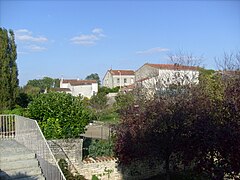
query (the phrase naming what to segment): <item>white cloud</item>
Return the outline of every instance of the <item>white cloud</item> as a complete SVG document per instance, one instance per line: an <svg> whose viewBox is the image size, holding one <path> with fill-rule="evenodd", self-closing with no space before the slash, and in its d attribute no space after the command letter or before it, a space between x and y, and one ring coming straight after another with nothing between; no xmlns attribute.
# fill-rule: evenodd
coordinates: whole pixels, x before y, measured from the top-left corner
<svg viewBox="0 0 240 180"><path fill-rule="evenodd" d="M49 40L46 37L42 36L33 36L31 31L30 31L26 29L20 29L15 31L16 40L20 41L29 42L46 42Z"/></svg>
<svg viewBox="0 0 240 180"><path fill-rule="evenodd" d="M78 36L76 36L70 39L71 42L75 44L84 45L95 45L97 41L98 41L102 38L106 36L103 34L103 30L99 28L95 28L93 29L91 34L82 34Z"/></svg>
<svg viewBox="0 0 240 180"><path fill-rule="evenodd" d="M105 36L102 29L100 28L94 28L92 31L92 33L96 34L101 37L105 37Z"/></svg>
<svg viewBox="0 0 240 180"><path fill-rule="evenodd" d="M28 45L30 46L25 47L31 51L38 52L40 52L46 50L46 48L41 46L35 45Z"/></svg>
<svg viewBox="0 0 240 180"><path fill-rule="evenodd" d="M20 55L29 54L27 52L19 51L17 51L17 54Z"/></svg>
<svg viewBox="0 0 240 180"><path fill-rule="evenodd" d="M153 48L141 51L137 51L136 54L145 55L147 55L157 53L169 51L169 49L165 48L156 47L154 48Z"/></svg>
<svg viewBox="0 0 240 180"><path fill-rule="evenodd" d="M48 38L47 38L43 36L36 35L27 29L19 29L14 31L15 33L16 40L18 45L19 52L18 53L23 55L24 54L28 54L34 52L41 52L46 50L46 48L42 45L44 44L48 42L49 42Z"/></svg>
<svg viewBox="0 0 240 180"><path fill-rule="evenodd" d="M15 33L26 33L31 34L31 32L26 29L18 29L20 30L15 30Z"/></svg>

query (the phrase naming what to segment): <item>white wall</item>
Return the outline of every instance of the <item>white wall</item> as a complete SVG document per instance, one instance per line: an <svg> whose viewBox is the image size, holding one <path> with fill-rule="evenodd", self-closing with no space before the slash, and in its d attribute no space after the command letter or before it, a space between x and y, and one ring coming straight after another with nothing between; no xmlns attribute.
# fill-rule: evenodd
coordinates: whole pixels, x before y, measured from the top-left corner
<svg viewBox="0 0 240 180"><path fill-rule="evenodd" d="M119 86L123 87L124 86L131 85L129 84L134 84L135 80L135 75L113 75L108 71L103 80L103 86L107 87L112 88ZM124 79L126 79L126 82L124 82ZM119 83L118 81L119 78Z"/></svg>
<svg viewBox="0 0 240 180"><path fill-rule="evenodd" d="M135 73L136 79L136 81L149 77L157 76L158 72L158 69L156 68L154 68L146 64L143 65L143 66L138 69Z"/></svg>
<svg viewBox="0 0 240 180"><path fill-rule="evenodd" d="M60 88L68 88L72 91L70 92L66 92L72 94L73 96L77 96L81 95L85 97L90 98L95 94L97 94L98 90L98 83L94 83L86 85L71 86L71 84L69 83L62 83L62 80L60 83Z"/></svg>
<svg viewBox="0 0 240 180"><path fill-rule="evenodd" d="M93 96L93 95L95 91L95 95L98 91L98 84L96 83L92 83L94 84L86 85L72 86L72 94L73 96L77 96L81 95L85 97L90 98Z"/></svg>
<svg viewBox="0 0 240 180"><path fill-rule="evenodd" d="M132 84L134 84L135 80L135 76L133 75L113 75L113 87L122 86L120 87L126 86ZM126 82L124 82L124 79L126 79ZM118 81L119 78L119 83Z"/></svg>
<svg viewBox="0 0 240 180"><path fill-rule="evenodd" d="M169 85L174 84L183 85L192 84L196 84L199 82L198 77L199 77L199 73L198 71L184 70L165 70L159 69L159 73L158 76L150 78L139 83L138 84L142 89L143 87L144 92L146 92L150 95L154 94L156 90L163 89L169 87Z"/></svg>
<svg viewBox="0 0 240 180"><path fill-rule="evenodd" d="M103 80L103 86L111 88L113 87L113 79L111 73L108 71L105 76Z"/></svg>

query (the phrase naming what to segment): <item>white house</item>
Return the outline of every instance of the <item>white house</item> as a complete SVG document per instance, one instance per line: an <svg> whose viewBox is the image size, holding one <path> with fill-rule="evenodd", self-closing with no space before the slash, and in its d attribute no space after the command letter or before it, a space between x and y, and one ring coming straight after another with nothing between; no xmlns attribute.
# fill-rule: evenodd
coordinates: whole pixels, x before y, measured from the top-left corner
<svg viewBox="0 0 240 180"><path fill-rule="evenodd" d="M147 91L152 94L157 90L166 88L173 84L177 85L181 85L194 84L198 83L199 72L198 67L191 66L187 66L176 64L152 64L146 63L135 72L136 80L137 87L148 89Z"/></svg>
<svg viewBox="0 0 240 180"><path fill-rule="evenodd" d="M85 97L90 98L98 92L98 84L96 80L87 80L69 79L61 79L60 84L60 88L57 89L58 92L64 92L72 94L73 96L77 96L81 95Z"/></svg>
<svg viewBox="0 0 240 180"><path fill-rule="evenodd" d="M113 70L111 69L107 71L103 79L103 86L111 88L117 87L119 86L121 88L129 85L134 84L135 80L135 72L132 70Z"/></svg>

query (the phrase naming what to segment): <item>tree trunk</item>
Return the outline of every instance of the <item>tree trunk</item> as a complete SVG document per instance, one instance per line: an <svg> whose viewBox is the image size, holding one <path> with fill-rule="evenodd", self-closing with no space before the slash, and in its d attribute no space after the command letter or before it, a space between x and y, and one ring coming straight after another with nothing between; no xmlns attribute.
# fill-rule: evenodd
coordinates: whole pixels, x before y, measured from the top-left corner
<svg viewBox="0 0 240 180"><path fill-rule="evenodd" d="M170 164L169 160L170 162L169 158L170 158L169 154L166 158L165 162L166 176L166 180L170 180L170 169L169 171L170 167L169 169Z"/></svg>

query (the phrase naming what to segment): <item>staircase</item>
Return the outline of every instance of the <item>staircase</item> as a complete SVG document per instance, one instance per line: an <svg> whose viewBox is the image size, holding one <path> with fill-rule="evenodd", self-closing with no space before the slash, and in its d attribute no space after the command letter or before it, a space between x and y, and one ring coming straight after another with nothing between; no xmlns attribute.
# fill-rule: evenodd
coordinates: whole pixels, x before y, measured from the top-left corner
<svg viewBox="0 0 240 180"><path fill-rule="evenodd" d="M45 179L39 166L39 162L36 158L36 154L29 150L23 145L17 142L16 140L12 139L7 139L1 140L0 138L0 180L16 179L19 180L45 180Z"/></svg>

